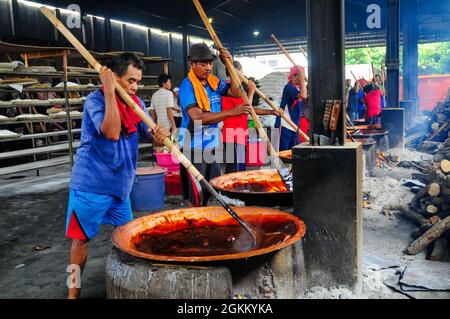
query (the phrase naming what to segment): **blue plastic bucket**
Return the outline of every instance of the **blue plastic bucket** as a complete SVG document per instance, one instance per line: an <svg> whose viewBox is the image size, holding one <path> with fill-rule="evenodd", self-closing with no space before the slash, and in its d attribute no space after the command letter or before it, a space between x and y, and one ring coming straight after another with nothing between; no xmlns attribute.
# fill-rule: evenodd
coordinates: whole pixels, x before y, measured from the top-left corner
<svg viewBox="0 0 450 319"><path fill-rule="evenodd" d="M165 184L165 175L168 169L159 167L147 167L145 168L137 168L134 182L130 196L132 209L138 211L157 210L163 208L164 204Z"/></svg>

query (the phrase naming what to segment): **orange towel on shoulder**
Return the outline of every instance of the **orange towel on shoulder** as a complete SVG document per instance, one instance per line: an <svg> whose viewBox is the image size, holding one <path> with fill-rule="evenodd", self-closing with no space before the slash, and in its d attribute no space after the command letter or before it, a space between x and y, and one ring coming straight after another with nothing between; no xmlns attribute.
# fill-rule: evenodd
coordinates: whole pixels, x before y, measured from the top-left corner
<svg viewBox="0 0 450 319"><path fill-rule="evenodd" d="M188 77L193 86L194 90L195 97L198 105L202 110L210 112L210 103L208 98L207 93L203 85L197 77L192 69L188 72ZM220 80L215 76L210 74L207 79L208 83L213 90L216 91Z"/></svg>

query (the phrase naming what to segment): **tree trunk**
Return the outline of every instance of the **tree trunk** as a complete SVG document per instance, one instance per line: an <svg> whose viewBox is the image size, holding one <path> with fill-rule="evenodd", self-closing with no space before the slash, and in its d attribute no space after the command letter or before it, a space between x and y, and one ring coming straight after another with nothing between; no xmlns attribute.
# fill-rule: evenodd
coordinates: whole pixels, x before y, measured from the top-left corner
<svg viewBox="0 0 450 319"><path fill-rule="evenodd" d="M406 252L411 255L415 255L421 251L436 239L440 237L443 233L450 229L450 216L449 216L439 222L432 227L420 237L412 243L410 245L407 249Z"/></svg>
<svg viewBox="0 0 450 319"><path fill-rule="evenodd" d="M428 187L428 194L432 197L438 196L440 193L440 185L437 183L431 183Z"/></svg>
<svg viewBox="0 0 450 319"><path fill-rule="evenodd" d="M398 206L393 206L392 208L396 207L397 208L392 210L399 210L404 218L411 220L413 222L421 228L424 226L429 225L429 221L421 215L420 214L413 211L413 210L406 206L402 205Z"/></svg>
<svg viewBox="0 0 450 319"><path fill-rule="evenodd" d="M426 209L427 213L432 214L434 214L438 212L438 208L436 206L432 205L428 205Z"/></svg>
<svg viewBox="0 0 450 319"><path fill-rule="evenodd" d="M448 174L450 171L450 161L446 159L445 159L441 161L440 166L442 171L446 174Z"/></svg>

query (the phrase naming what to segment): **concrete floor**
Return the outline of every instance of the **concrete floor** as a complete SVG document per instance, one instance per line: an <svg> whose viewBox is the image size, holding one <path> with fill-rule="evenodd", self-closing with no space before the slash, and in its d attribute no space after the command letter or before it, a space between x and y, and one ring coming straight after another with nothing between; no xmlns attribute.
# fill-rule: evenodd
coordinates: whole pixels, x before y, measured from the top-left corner
<svg viewBox="0 0 450 319"><path fill-rule="evenodd" d="M0 178L0 298L66 298L67 290L66 282L68 274L66 270L69 259L70 240L64 237L70 171L68 165L51 168L42 169L39 176L33 171ZM406 256L401 252L411 241L409 234L415 228L413 224L398 217L388 217L380 213L378 209L364 209L363 214L363 245L364 255L374 253L378 256L392 261L395 265L402 265L416 259L424 259L424 253L415 256ZM105 262L112 246L110 239L113 227L105 225L98 236L90 243L88 260L82 280L82 298L105 298ZM370 272L364 267L365 296L371 298L394 298L405 297L386 288L376 273ZM181 203L181 196L166 197L164 210L178 208ZM400 179L410 178L410 173L403 170L392 170L388 175L397 180L400 188ZM337 298L331 290L311 295L316 298ZM386 188L385 192L379 192L376 199L377 202L387 197L392 190ZM148 212L135 213L135 218L148 214ZM380 171L377 176L385 176L386 172ZM140 164L144 166L149 165L148 161ZM387 270L395 273L395 269Z"/></svg>
<svg viewBox="0 0 450 319"><path fill-rule="evenodd" d="M64 237L65 227L65 219L68 199L70 174L67 165L39 170L41 176L37 177L35 171L18 174L0 179L0 223L1 227L0 240L0 298L66 298L67 290L66 282L68 274L66 270L69 259L69 252L71 241ZM112 245L110 240L113 227L109 225L104 225L99 235L90 242L88 260L82 280L82 298L106 298L104 263ZM182 196L172 196L166 198L165 210L178 207ZM135 217L139 217L149 212L135 213Z"/></svg>

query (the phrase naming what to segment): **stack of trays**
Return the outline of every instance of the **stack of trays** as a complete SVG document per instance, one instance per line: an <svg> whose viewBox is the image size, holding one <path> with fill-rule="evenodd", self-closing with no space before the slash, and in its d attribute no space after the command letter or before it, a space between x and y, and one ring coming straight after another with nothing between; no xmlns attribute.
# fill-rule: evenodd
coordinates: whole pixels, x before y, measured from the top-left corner
<svg viewBox="0 0 450 319"><path fill-rule="evenodd" d="M21 134L17 133L7 130L1 130L0 128L0 140L3 139L7 139L18 138L23 135Z"/></svg>
<svg viewBox="0 0 450 319"><path fill-rule="evenodd" d="M22 120L44 120L49 118L48 116L41 114L22 114L15 117L15 119L19 121Z"/></svg>

